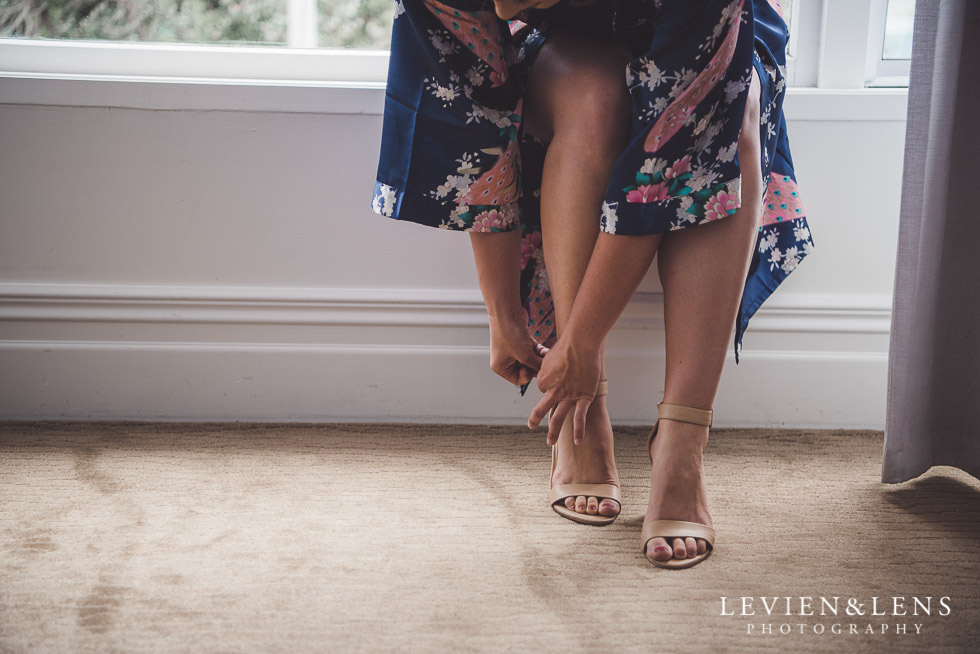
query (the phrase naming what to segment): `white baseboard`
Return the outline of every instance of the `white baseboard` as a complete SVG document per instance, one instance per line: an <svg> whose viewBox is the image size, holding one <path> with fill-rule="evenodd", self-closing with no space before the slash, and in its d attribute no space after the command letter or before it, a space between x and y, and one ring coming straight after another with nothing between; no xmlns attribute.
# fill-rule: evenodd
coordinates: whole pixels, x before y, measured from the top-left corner
<svg viewBox="0 0 980 654"><path fill-rule="evenodd" d="M1 283L0 294L0 419L224 421L392 421L520 424L525 421L539 394L532 388L525 397L489 371L485 313L478 292L419 289L333 289ZM883 429L890 297L775 295L766 304L749 326L740 365L729 361L715 405L716 425ZM651 424L663 391L662 307L658 293L638 294L609 339L610 410L617 424Z"/></svg>

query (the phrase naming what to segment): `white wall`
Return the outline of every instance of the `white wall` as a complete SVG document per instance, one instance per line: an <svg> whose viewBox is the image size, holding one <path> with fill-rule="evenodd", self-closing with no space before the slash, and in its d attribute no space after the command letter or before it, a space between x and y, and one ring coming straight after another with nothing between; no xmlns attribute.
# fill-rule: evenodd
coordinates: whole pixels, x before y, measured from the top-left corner
<svg viewBox="0 0 980 654"><path fill-rule="evenodd" d="M321 420L524 422L538 392L524 397L489 372L486 325L467 236L382 219L369 209L380 138L382 91L375 89L279 88L24 79L0 77L0 419ZM792 88L786 102L791 144L816 250L756 315L745 337L742 364L729 363L715 407L717 425L883 427L886 358L904 137L904 94L899 91L820 92ZM610 409L621 424L651 423L662 393L662 313L654 270L610 338Z"/></svg>

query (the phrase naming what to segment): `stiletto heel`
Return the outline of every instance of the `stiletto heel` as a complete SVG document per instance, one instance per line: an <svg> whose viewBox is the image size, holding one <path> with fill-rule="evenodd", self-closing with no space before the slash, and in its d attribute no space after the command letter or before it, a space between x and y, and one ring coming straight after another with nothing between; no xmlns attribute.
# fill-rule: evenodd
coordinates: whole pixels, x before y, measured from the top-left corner
<svg viewBox="0 0 980 654"><path fill-rule="evenodd" d="M548 495L548 503L559 515L576 522L597 526L602 526L610 524L616 520L622 511L621 495L619 486L612 484L562 484L550 488ZM582 514L567 508L561 501L571 496L579 496L596 497L600 503L604 499L611 499L620 504L620 513L610 517L598 515ZM606 396L608 391L608 380L601 380L598 385L595 397ZM557 463L557 442L552 448L552 466L550 479L554 479L554 473ZM549 415L549 420L554 412L553 408Z"/></svg>
<svg viewBox="0 0 980 654"><path fill-rule="evenodd" d="M707 525L692 522L676 520L652 520L645 524L641 533L641 552L651 563L662 568L677 569L690 567L706 559L713 550L715 531ZM659 561L646 557L646 551L649 541L656 537L669 538L700 538L705 540L707 544L706 551L691 558ZM660 420L672 420L710 427L712 423L713 411L679 405L662 403L658 405L658 419L650 433L647 443L647 452L651 459L650 447L658 430Z"/></svg>

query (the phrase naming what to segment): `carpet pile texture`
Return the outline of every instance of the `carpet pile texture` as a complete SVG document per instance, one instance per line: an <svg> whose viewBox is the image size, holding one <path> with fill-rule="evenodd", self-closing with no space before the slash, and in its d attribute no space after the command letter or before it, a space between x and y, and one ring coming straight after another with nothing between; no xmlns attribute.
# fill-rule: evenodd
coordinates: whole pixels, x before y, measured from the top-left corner
<svg viewBox="0 0 980 654"><path fill-rule="evenodd" d="M639 533L647 500L649 473L643 428L615 429L625 512L611 527L589 527L562 519L546 505L550 456L542 430L532 433L521 427L336 424L64 422L0 422L0 652L562 652L969 652L980 640L980 481L952 468L936 468L917 480L898 485L880 484L881 432L714 429L704 458L709 500L718 536L714 554L700 566L680 571L656 569L640 553ZM839 598L836 617L820 600ZM803 615L807 597L816 615Z"/></svg>

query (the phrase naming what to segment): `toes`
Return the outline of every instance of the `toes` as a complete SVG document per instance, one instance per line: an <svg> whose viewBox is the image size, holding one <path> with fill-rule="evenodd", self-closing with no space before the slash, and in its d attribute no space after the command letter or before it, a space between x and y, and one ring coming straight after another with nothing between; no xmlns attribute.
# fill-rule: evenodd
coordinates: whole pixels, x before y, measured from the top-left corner
<svg viewBox="0 0 980 654"><path fill-rule="evenodd" d="M605 499L599 504L598 511L599 514L605 517L612 517L618 515L620 511L620 507L619 503L611 499Z"/></svg>
<svg viewBox="0 0 980 654"><path fill-rule="evenodd" d="M573 497L569 497L564 500L564 501L566 508L573 511L575 510L575 498Z"/></svg>
<svg viewBox="0 0 980 654"><path fill-rule="evenodd" d="M686 547L687 558L693 558L697 553L697 545L694 537L686 537L685 540L685 549Z"/></svg>
<svg viewBox="0 0 980 654"><path fill-rule="evenodd" d="M686 547L684 541L680 538L675 538L671 544L673 549L673 554L674 558L679 559L687 558L687 554Z"/></svg>
<svg viewBox="0 0 980 654"><path fill-rule="evenodd" d="M707 548L707 542L703 539L697 539L697 552L699 555L705 553Z"/></svg>
<svg viewBox="0 0 980 654"><path fill-rule="evenodd" d="M585 513L587 506L587 498L584 496L577 496L575 503L575 511L579 513Z"/></svg>
<svg viewBox="0 0 980 654"><path fill-rule="evenodd" d="M594 515L598 512L598 499L595 497L587 497L587 513Z"/></svg>
<svg viewBox="0 0 980 654"><path fill-rule="evenodd" d="M672 558L672 554L671 549L666 542L664 538L657 537L650 540L647 546L646 554L649 559L660 561L665 561Z"/></svg>

